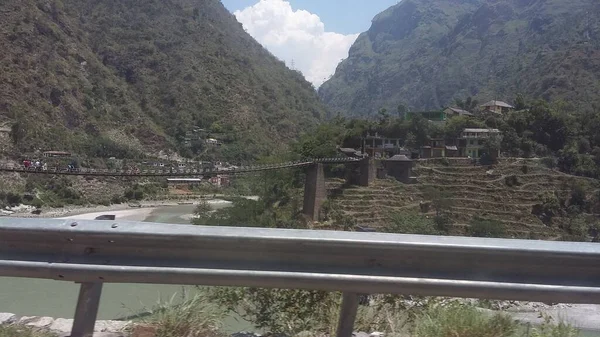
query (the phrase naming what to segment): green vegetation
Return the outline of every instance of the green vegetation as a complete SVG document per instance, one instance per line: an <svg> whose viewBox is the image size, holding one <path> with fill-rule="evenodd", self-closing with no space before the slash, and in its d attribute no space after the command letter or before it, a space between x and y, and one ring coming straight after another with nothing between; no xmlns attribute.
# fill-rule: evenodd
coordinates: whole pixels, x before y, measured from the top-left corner
<svg viewBox="0 0 600 337"><path fill-rule="evenodd" d="M468 232L469 231L470 235L474 237L478 237L499 238L506 237L507 233L505 228L502 222L494 220L489 220L478 218L474 218L470 223Z"/></svg>
<svg viewBox="0 0 600 337"><path fill-rule="evenodd" d="M389 216L389 225L384 228L384 231L390 233L414 234L433 235L443 235L444 231L439 227L434 219L427 218L421 214L415 213L401 212L403 213L394 213Z"/></svg>
<svg viewBox="0 0 600 337"><path fill-rule="evenodd" d="M340 294L327 292L278 289L246 288L210 288L208 291L210 300L231 311L239 314L258 328L265 329L272 332L294 335L303 331L331 331L335 325L337 318L335 314L341 299Z"/></svg>
<svg viewBox="0 0 600 337"><path fill-rule="evenodd" d="M50 333L36 330L31 328L18 325L0 325L0 337L56 337L58 335Z"/></svg>
<svg viewBox="0 0 600 337"><path fill-rule="evenodd" d="M450 104L470 111L476 105L495 99L508 101L517 94L548 100L565 100L577 105L579 110L597 112L598 94L600 87L600 62L595 52L600 42L597 26L598 19L587 14L593 12L595 4L586 0L567 2L560 0L547 0L542 2L496 1L476 0L456 2L437 0L411 0L400 2L376 16L369 30L360 36L351 47L348 58L339 65L334 76L320 87L319 94L332 110L355 116L374 116L383 108L395 112L400 105L403 115L406 111L437 110ZM517 99L514 106L521 110L523 100Z"/></svg>
<svg viewBox="0 0 600 337"><path fill-rule="evenodd" d="M507 337L514 336L517 329L517 325L508 315L500 314L488 315L481 312L474 307L463 305L451 305L447 307L436 306L422 313L416 320L414 332L414 337L451 337L455 336L466 337Z"/></svg>
<svg viewBox="0 0 600 337"><path fill-rule="evenodd" d="M156 337L221 337L225 335L219 331L224 316L224 312L207 303L207 299L203 296L198 294L194 295L190 295L183 291L179 298L173 297L168 301L164 303L159 303L146 314L149 316L141 321L156 328Z"/></svg>
<svg viewBox="0 0 600 337"><path fill-rule="evenodd" d="M0 28L0 45L7 47L0 57L0 91L5 99L0 105L0 122L11 128L11 145L3 155L16 156L36 150L68 150L84 156L138 158L162 151L209 160L214 158L239 161L251 161L262 155L283 149L302 132L317 124L318 120L325 116L325 110L312 86L297 72L289 69L247 34L243 28L218 0L195 1L189 0L139 2L131 0L100 4L95 1L54 0L44 3L28 0L18 4L7 2L0 3L0 12L7 13ZM223 145L214 146L204 143L207 137L217 138Z"/></svg>

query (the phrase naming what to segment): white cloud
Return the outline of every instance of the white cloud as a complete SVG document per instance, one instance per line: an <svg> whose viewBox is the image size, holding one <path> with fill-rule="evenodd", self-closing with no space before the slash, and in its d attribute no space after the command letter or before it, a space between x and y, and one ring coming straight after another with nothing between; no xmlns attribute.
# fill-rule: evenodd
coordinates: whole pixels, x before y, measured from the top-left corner
<svg viewBox="0 0 600 337"><path fill-rule="evenodd" d="M288 66L296 69L302 72L307 79L317 87L319 86L334 73L339 62L348 56L349 49L358 36L358 34L345 35L332 32L326 32L325 27L319 16L304 10L293 10L289 2L282 0L261 0L254 5L234 12L235 17L243 24L246 31L276 56L286 62Z"/></svg>

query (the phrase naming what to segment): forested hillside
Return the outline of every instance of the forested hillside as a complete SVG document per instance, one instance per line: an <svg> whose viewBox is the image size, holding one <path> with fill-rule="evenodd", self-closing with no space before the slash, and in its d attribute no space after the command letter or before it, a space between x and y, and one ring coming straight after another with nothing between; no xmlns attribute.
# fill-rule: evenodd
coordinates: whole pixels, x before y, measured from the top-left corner
<svg viewBox="0 0 600 337"><path fill-rule="evenodd" d="M320 95L332 109L355 116L369 115L383 108L394 112L401 103L412 110L435 109L451 104L454 100L474 96L481 101L495 99L511 100L519 93L534 99L556 100L563 99L587 109L599 102L600 76L600 2L592 0L405 0L374 17L370 30L359 37L350 50L349 57L339 65L334 76L320 88Z"/></svg>
<svg viewBox="0 0 600 337"><path fill-rule="evenodd" d="M8 151L14 154L39 150L70 150L83 155L128 157L141 154L155 154L159 150L173 150L185 155L223 156L227 159L249 159L282 147L301 132L314 125L326 113L312 86L297 72L290 70L249 36L218 0L144 0L26 0L0 2L0 123L9 128L12 145ZM202 138L214 136L225 144L220 147L208 150ZM204 129L201 137L193 129Z"/></svg>

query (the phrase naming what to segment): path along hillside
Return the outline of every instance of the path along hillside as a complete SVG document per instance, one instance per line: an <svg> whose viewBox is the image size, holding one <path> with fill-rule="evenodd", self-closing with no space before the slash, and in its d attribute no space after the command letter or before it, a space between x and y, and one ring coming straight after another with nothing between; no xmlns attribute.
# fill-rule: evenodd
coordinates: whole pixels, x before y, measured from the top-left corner
<svg viewBox="0 0 600 337"><path fill-rule="evenodd" d="M594 213L598 213L598 182L591 179L572 176L547 168L540 160L524 159L506 159L493 166L475 166L465 159L432 159L416 162L413 171L415 184L404 184L392 179L377 179L370 187L349 186L343 185L343 180L328 180L329 199L325 208L325 221L319 227L329 227L344 221L356 225L383 231L400 215L406 214L433 219L436 215L436 203L441 204L441 213L450 218L452 224L448 232L452 235L468 235L469 226L474 219L495 220L502 223L507 237L530 239L563 239L572 234L570 225L575 217L593 222Z"/></svg>

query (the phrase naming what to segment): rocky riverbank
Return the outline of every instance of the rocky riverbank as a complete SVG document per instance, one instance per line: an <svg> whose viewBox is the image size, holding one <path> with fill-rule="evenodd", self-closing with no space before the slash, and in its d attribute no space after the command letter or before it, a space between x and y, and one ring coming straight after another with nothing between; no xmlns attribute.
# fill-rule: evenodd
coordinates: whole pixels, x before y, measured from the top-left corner
<svg viewBox="0 0 600 337"><path fill-rule="evenodd" d="M60 337L69 337L73 323L72 319L55 318L38 316L20 316L10 313L0 313L0 325L16 324L35 329L48 331L56 334ZM128 321L122 321L98 320L95 326L94 337L130 337L131 335L132 322Z"/></svg>
<svg viewBox="0 0 600 337"><path fill-rule="evenodd" d="M12 324L26 327L41 331L45 331L56 334L59 337L69 337L73 323L73 319L56 318L39 316L20 316L10 313L0 313L0 325L8 325ZM155 328L145 324L140 324L129 321L100 320L96 322L93 337L155 337ZM367 333L363 332L355 332L354 337L382 337L385 335L380 332ZM230 337L262 337L262 335L250 332L238 332L230 335ZM298 337L313 337L316 335L309 332L299 333ZM286 337L277 335L272 337Z"/></svg>

